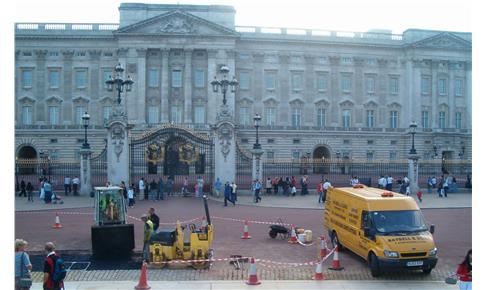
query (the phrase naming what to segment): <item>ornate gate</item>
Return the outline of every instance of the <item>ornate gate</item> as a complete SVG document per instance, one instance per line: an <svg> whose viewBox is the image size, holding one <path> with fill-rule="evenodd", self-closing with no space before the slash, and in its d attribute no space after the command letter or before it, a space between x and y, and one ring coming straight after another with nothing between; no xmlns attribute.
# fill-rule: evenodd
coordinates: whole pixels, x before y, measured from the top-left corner
<svg viewBox="0 0 487 290"><path fill-rule="evenodd" d="M175 191L179 191L185 177L187 177L191 189L198 177L202 177L205 183L205 191L209 191L214 178L214 154L213 143L207 134L197 134L186 127L168 124L163 126L136 139L131 139L130 150L130 169L131 183L135 184L142 176L149 183L153 180L158 181L160 177L164 177L164 181L170 178L174 180Z"/></svg>

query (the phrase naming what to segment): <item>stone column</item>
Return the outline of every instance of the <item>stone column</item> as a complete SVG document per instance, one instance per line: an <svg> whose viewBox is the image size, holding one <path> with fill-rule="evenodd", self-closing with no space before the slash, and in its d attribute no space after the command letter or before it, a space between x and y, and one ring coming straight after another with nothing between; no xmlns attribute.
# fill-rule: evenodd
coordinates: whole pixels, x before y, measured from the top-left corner
<svg viewBox="0 0 487 290"><path fill-rule="evenodd" d="M80 177L80 187L79 191L82 196L88 196L90 193L92 189L91 174L91 161L90 161L92 150L88 147L89 148L84 148L82 147L80 151L81 156Z"/></svg>
<svg viewBox="0 0 487 290"><path fill-rule="evenodd" d="M143 48L137 48L137 79L136 83L137 89L137 102L136 104L137 108L136 112L137 112L136 120L137 124L142 124L146 123L146 61L147 49Z"/></svg>
<svg viewBox="0 0 487 290"><path fill-rule="evenodd" d="M169 79L169 49L161 49L162 60L161 83L161 123L169 123L169 86L170 88Z"/></svg>
<svg viewBox="0 0 487 290"><path fill-rule="evenodd" d="M329 57L330 67L330 90L331 102L330 107L331 119L330 117L331 122L330 126L342 126L340 120L340 116L341 112L339 104L339 96L343 94L340 91L340 78L339 71L340 57L335 55Z"/></svg>
<svg viewBox="0 0 487 290"><path fill-rule="evenodd" d="M253 149L251 150L252 156L252 180L259 179L262 183L263 181L263 165L262 158L261 158L264 152L264 150L260 149Z"/></svg>
<svg viewBox="0 0 487 290"><path fill-rule="evenodd" d="M129 141L129 131L131 128L127 122L127 118L118 106L114 109L114 113L110 119L106 128L108 129L107 134L107 177L111 184L120 184L122 180L128 185L130 180L129 165L130 159L129 148L130 150Z"/></svg>
<svg viewBox="0 0 487 290"><path fill-rule="evenodd" d="M212 127L214 134L214 141L215 171L214 182L219 177L222 183L228 181L230 182L235 181L236 175L236 138L235 125L229 116L226 118L220 118L216 125Z"/></svg>
<svg viewBox="0 0 487 290"><path fill-rule="evenodd" d="M419 190L418 179L418 164L419 156L416 154L409 154L408 159L408 177L410 180L410 191L412 195L416 194Z"/></svg>
<svg viewBox="0 0 487 290"><path fill-rule="evenodd" d="M184 95L184 123L188 124L192 124L192 67L191 63L192 53L192 49L185 49L184 54L185 54L184 75L183 81Z"/></svg>
<svg viewBox="0 0 487 290"><path fill-rule="evenodd" d="M208 111L207 119L208 123L216 122L216 117L218 110L219 106L221 103L219 95L214 93L211 84L209 84L214 78L217 74L217 66L216 62L217 50L207 49L208 60L207 75L208 79L207 90L208 101L207 105Z"/></svg>
<svg viewBox="0 0 487 290"><path fill-rule="evenodd" d="M464 119L466 123L465 122L464 128L468 129L472 129L472 63L468 60L465 64L466 76L466 80L464 85L465 89L466 105L466 115Z"/></svg>

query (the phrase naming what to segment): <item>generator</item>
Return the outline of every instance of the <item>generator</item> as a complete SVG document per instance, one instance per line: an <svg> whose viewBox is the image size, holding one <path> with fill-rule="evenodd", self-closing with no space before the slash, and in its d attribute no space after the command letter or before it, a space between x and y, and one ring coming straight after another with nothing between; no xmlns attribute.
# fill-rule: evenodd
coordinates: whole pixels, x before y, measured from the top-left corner
<svg viewBox="0 0 487 290"><path fill-rule="evenodd" d="M123 195L122 188L114 186L109 187L95 187L94 198L94 219L95 223L91 228L92 255L96 258L125 258L130 256L135 246L134 231L134 225L127 222L127 206Z"/></svg>
<svg viewBox="0 0 487 290"><path fill-rule="evenodd" d="M213 240L213 226L211 222L206 195L202 197L206 216L206 221L199 227L193 223L183 226L177 220L175 229L162 229L152 234L149 244L149 266L163 268L168 265L167 261L176 260L192 260L189 264L196 269L204 269L210 267L212 261L208 261L213 257L213 249L211 248ZM184 236L189 237L187 240ZM185 229L187 233L185 235Z"/></svg>

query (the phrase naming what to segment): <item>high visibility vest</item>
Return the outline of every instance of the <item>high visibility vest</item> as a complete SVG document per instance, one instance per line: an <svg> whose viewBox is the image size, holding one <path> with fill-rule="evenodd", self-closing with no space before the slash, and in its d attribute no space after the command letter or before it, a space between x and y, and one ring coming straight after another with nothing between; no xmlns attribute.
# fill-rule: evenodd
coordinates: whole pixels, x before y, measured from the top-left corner
<svg viewBox="0 0 487 290"><path fill-rule="evenodd" d="M148 242L149 241L151 236L153 232L153 225L152 221L148 220L144 223L149 226L149 228L145 227L144 228L144 242Z"/></svg>

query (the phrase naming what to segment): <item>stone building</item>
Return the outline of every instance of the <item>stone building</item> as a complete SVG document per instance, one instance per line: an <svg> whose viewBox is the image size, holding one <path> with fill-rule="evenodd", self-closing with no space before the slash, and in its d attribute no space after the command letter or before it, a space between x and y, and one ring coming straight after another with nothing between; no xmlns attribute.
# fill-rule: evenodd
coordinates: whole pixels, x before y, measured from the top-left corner
<svg viewBox="0 0 487 290"><path fill-rule="evenodd" d="M311 157L393 160L406 158L412 140L408 130L411 121L417 121L416 148L421 158L470 159L472 122L471 33L409 29L398 35L384 30L353 32L281 28L239 27L234 22L235 10L232 6L144 4L123 3L120 7L120 24L15 23L15 131L16 153L19 158L35 158L45 152L55 159L78 159L84 131L80 118L86 110L91 116L88 139L96 154L104 148L107 134L104 124L112 112L116 94L105 89L105 82L113 72L114 65L120 63L135 82L132 91L123 94L122 101L130 123L134 125L131 134L136 136L164 123L184 124L198 132L210 132L210 125L214 124L222 96L213 92L211 82L225 64L240 83L237 91L227 96L237 126L237 139L241 147L250 149L255 140L254 113L263 115L259 133L265 160Z"/></svg>

